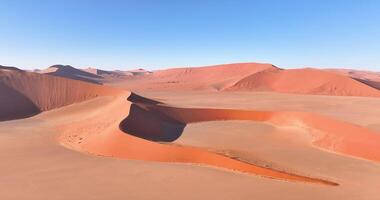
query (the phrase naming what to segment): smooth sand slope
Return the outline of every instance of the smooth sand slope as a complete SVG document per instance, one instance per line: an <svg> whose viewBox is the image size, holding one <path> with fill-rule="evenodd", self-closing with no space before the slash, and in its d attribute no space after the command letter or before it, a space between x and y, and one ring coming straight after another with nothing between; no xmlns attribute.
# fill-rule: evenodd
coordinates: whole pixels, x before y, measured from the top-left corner
<svg viewBox="0 0 380 200"><path fill-rule="evenodd" d="M357 80L370 86L380 90L380 72L364 71L360 70L346 69L327 69L327 71L329 71L347 76L351 77Z"/></svg>
<svg viewBox="0 0 380 200"><path fill-rule="evenodd" d="M110 114L107 118L91 119L77 123L60 126L60 130L64 130L70 134L62 136L63 144L76 145L76 149L100 155L110 156L115 155L123 158L149 160L167 162L174 162L197 163L209 165L256 174L269 177L290 180L294 180L327 184L335 184L328 181L293 175L264 168L256 166L203 150L192 148L169 146L150 142L126 135L119 128L125 126L119 124L126 114L131 104L127 102L124 95L118 95L115 104L120 105L114 109L105 111ZM68 80L30 73L16 71L12 71L6 74L14 77L2 77L2 80L9 80L5 83L15 89L15 91L22 93L41 110L48 110L76 102L92 98L95 96L109 96L117 94L121 92L112 89L84 83ZM139 123L156 124L160 125L168 122L159 117L151 121L143 122L135 121L134 126ZM86 90L88 94L79 94L76 90L72 91L67 91L69 87L74 87L78 89ZM12 113L13 116L18 116L20 113ZM139 120L145 121L144 117ZM32 83L25 86L28 82ZM53 96L47 96L48 93ZM118 108L125 107L125 109ZM81 99L83 97L87 98Z"/></svg>
<svg viewBox="0 0 380 200"><path fill-rule="evenodd" d="M1 109L0 116L0 120L5 120L21 118L30 116L40 112L45 111L83 101L99 96L106 95L116 94L118 90L106 87L101 87L93 84L89 84L84 82L71 80L53 76L45 75L17 70L0 70L0 96L1 94L0 103Z"/></svg>
<svg viewBox="0 0 380 200"><path fill-rule="evenodd" d="M156 104L152 104L152 102L146 102L140 98L135 100L138 104L135 105L140 106L140 110L149 110L157 115L162 115L167 119L171 119L178 123L186 124L205 121L228 120L240 120L263 121L282 126L295 126L310 129L310 132L315 138L314 144L318 146L332 151L339 152L375 161L380 161L380 135L375 132L360 126L322 116L315 114L300 112L292 112L280 111L276 112L227 109L193 108L178 108ZM156 132L155 137L159 134L166 134L156 130L163 130L161 129L153 129L148 132L152 134ZM142 129L143 126L139 126L134 129L137 132ZM171 139L173 141L179 137ZM134 100L133 95L130 99ZM123 129L123 122L121 126ZM165 138L163 135L161 138Z"/></svg>
<svg viewBox="0 0 380 200"><path fill-rule="evenodd" d="M176 169L189 166L193 171L209 169L205 176L219 170L221 178L230 173L228 188L232 190L235 197L247 199L252 188L259 197L269 199L301 199L305 197L309 199L333 199L346 197L346 199L376 199L377 177L379 170L380 152L377 148L380 144L379 133L356 124L313 113L298 111L263 111L259 109L248 110L224 107L214 108L203 107L199 108L179 104L174 106L161 100L155 100L117 89L51 76L6 69L1 71L1 91L11 94L2 101L7 105L13 103L12 99L17 99L15 106L20 109L13 110L4 106L0 108L17 118L30 116L42 111L47 111L30 119L1 123L0 130L4 151L13 156L3 156L5 163L15 163L15 157L19 160L20 167L9 168L5 166L1 171L8 173L1 182L9 182L0 193L9 198L20 198L23 194L9 194L10 191L24 191L33 198L42 197L36 193L37 189L26 189L16 174L23 174L31 179L37 180L18 170L34 172L29 174L39 174L34 169L26 170L23 166L31 166L18 159L28 147L31 153L37 157L48 150L56 153L44 153L47 159L63 155L74 163L59 165L68 166L66 173L73 174L73 169L83 169L92 167L109 162L113 158L93 159L91 155L75 156L64 150L59 148L59 143L71 149L84 153L101 156L127 159L111 166L117 171L132 159L147 162L155 161L168 163L159 168L162 173L173 172L173 179L183 182L194 178L179 179ZM200 144L202 138L198 138L198 143L192 143L181 139L182 134L194 124L210 123L214 121L226 122L228 121L265 124L273 129L260 129L263 134L268 134L268 139L262 138L262 150L256 148L257 152L236 150L232 153L223 147L215 148L212 138L208 138L210 146ZM135 181L139 186L128 194L118 189L121 185L125 187L121 182L112 188L96 186L102 191L118 191L110 194L117 198L128 197L137 199L148 198L143 192L143 183ZM55 169L42 172L39 176L48 182L37 181L35 188L61 184L51 180L62 171L40 158L39 162L47 164L46 169ZM283 158L301 151L300 158L312 155L317 160L312 162L314 166L289 156L289 160L294 160L297 165L291 165L286 159L282 159L281 151L287 152ZM274 141L280 155L262 159L264 155L271 155L265 151ZM70 191L59 191L69 195L77 194L75 198L89 198L89 194L84 194L73 187ZM231 196L210 189L208 197L223 199ZM121 173L114 180L137 179L136 174ZM168 182L166 183L188 195L184 199L197 196L188 194L190 190ZM104 171L102 180L110 181L109 176L113 172L99 166ZM249 176L252 182L234 180L234 176ZM153 176L138 170L143 180ZM280 139L270 133L274 129L284 138ZM331 171L325 169L327 161L334 164ZM197 102L208 102L207 97L201 95ZM223 97L211 105L223 104ZM278 193L269 192L267 188L277 188ZM85 169L86 173L97 174L93 169ZM83 175L77 174L79 182L84 182ZM208 198L205 192L201 192L201 199ZM347 166L343 171L336 168L341 165ZM12 127L20 126L12 135ZM198 94L186 94L194 99ZM239 185L240 189L229 185L233 183ZM164 170L173 165L175 170ZM213 181L215 185L211 189L221 184ZM179 162L190 166L177 165ZM202 130L207 136L210 132ZM228 91L226 95L235 94ZM102 199L109 197L103 194ZM154 193L159 194L156 187ZM125 171L132 170L125 167ZM260 189L253 189L253 185ZM162 165L149 163L155 166ZM21 137L16 141L17 135ZM68 182L66 177L63 182ZM29 135L27 129L31 130Z"/></svg>
<svg viewBox="0 0 380 200"><path fill-rule="evenodd" d="M179 68L154 71L150 74L128 79L122 81L111 83L114 86L135 91L261 91L319 95L350 96L373 96L380 97L380 92L378 89L378 84L372 80L361 79L326 70L322 70L309 68L303 69L289 69L287 70L278 68L270 64L250 63L238 63L232 64L190 68Z"/></svg>
<svg viewBox="0 0 380 200"><path fill-rule="evenodd" d="M58 129L63 133L59 140L67 147L97 155L110 156L128 159L178 163L190 163L201 164L249 173L266 177L292 181L298 181L325 184L328 185L336 185L336 183L330 181L302 176L274 170L258 166L232 159L228 157L197 148L181 146L176 146L161 144L142 139L132 136L142 132L150 132L151 136L155 138L155 134L172 134L176 126L180 126L175 120L163 116L159 113L146 113L138 107L133 106L129 111L131 104L126 101L125 96L119 97L103 113L112 113L112 115L96 116L89 117L82 121L61 125ZM124 118L129 110L128 118L122 122L119 120ZM130 134L126 131L136 131Z"/></svg>
<svg viewBox="0 0 380 200"><path fill-rule="evenodd" d="M93 73L85 71L86 70L77 69L69 65L55 65L51 66L46 69L38 71L38 73L51 75L70 79L83 81L92 83L101 84L104 82L104 77L100 75Z"/></svg>
<svg viewBox="0 0 380 200"><path fill-rule="evenodd" d="M130 93L125 93L123 97L109 96L100 97L81 103L53 110L36 116L29 120L22 120L0 124L2 146L7 154L1 154L5 163L1 171L9 174L1 178L4 183L0 192L5 197L21 199L27 195L29 199L37 199L49 194L51 199L59 199L55 194L61 194L74 199L92 198L97 199L106 199L110 197L117 199L129 198L140 199L147 199L155 197L159 199L193 198L204 199L214 198L225 199L235 198L244 199L258 198L271 199L334 199L338 198L355 199L377 199L379 165L365 161L321 151L307 144L301 147L293 144L300 136L310 134L308 130L298 126L284 126L288 131L283 133L286 137L280 139L269 134L267 139L263 138L259 141L255 142L258 137L264 137L271 130L261 129L239 123L231 129L224 127L215 139L209 137L214 126L208 127L198 123L201 128L193 132L186 131L187 126L194 127L189 123L185 128L186 138L201 135L208 137L206 144L211 144L225 137L224 144L217 153L260 166L270 167L312 177L318 177L340 183L338 187L331 187L320 184L308 184L292 181L288 182L240 174L192 165L176 165L171 162L163 164L116 160L111 158L94 158L88 155L73 154L59 147L52 137L56 135L60 141L70 148L106 156L142 159L148 154L150 158L170 159L183 157L183 153L173 154L160 148L151 148L145 141L122 132L113 132L120 123L119 117L131 112L124 102ZM230 138L222 136L231 130L241 147L245 142L257 145L254 152L226 155L224 149L230 142ZM147 110L158 109L156 102L134 96L131 100L155 105ZM248 139L236 129L251 131ZM32 187L21 180L21 176L33 181ZM226 117L224 113L213 116L211 111L205 118L219 116ZM145 126L155 120L143 117L147 122L142 122ZM203 116L190 116L190 119L204 120ZM181 140L182 136L178 139L181 145L190 145L188 142ZM265 151L268 147L276 147L269 150L278 154L270 154ZM169 113L178 113L178 108L171 108ZM6 168L17 162L19 167ZM164 185L157 187L152 183L158 184L164 181ZM192 156L186 162L193 163ZM264 165L260 164L266 154ZM218 102L223 102L223 98L218 98ZM182 118L187 119L184 112ZM203 99L207 102L213 99ZM228 123L221 120L222 124ZM201 146L197 149L206 148Z"/></svg>
<svg viewBox="0 0 380 200"><path fill-rule="evenodd" d="M310 94L335 95L338 96L371 96L380 97L380 91L358 81L348 77L333 73L315 69L290 69L288 70L268 70L257 73L247 77L241 80L226 90L235 91L268 91L289 93Z"/></svg>
<svg viewBox="0 0 380 200"><path fill-rule="evenodd" d="M130 90L175 90L198 90L219 91L232 85L239 80L251 74L267 69L275 69L276 67L270 64L252 63L237 63L233 64L228 64L211 66L199 67L178 68L163 70L153 71L153 73L148 74L121 82L113 84L113 85Z"/></svg>

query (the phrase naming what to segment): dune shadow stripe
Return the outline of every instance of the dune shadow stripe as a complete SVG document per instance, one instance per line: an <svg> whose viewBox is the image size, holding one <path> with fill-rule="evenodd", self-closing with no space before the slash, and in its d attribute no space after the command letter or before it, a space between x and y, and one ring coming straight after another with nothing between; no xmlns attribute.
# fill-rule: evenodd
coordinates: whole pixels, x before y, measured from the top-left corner
<svg viewBox="0 0 380 200"><path fill-rule="evenodd" d="M130 113L127 118L122 121L119 126L122 131L131 135L145 139L157 142L172 142L179 138L182 134L186 124L180 122L167 116L159 111L151 110L147 107L146 109L138 104L133 103L131 106Z"/></svg>
<svg viewBox="0 0 380 200"><path fill-rule="evenodd" d="M5 84L0 82L0 121L12 120L26 118L33 116L40 113L41 111L31 100L21 93Z"/></svg>

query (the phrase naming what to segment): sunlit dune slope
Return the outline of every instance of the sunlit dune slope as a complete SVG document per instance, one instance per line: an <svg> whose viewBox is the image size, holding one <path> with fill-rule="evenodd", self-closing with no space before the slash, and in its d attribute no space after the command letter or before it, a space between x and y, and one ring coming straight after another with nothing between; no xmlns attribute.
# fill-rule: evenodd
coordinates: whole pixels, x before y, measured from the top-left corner
<svg viewBox="0 0 380 200"><path fill-rule="evenodd" d="M332 72L350 77L370 86L379 90L380 90L380 72L364 71L360 70L346 69L327 69L327 71L331 71Z"/></svg>
<svg viewBox="0 0 380 200"><path fill-rule="evenodd" d="M103 77L99 75L75 68L69 65L53 65L46 69L42 70L41 69L38 73L46 74L61 77L77 80L79 80L92 83L101 84L103 81L104 77Z"/></svg>
<svg viewBox="0 0 380 200"><path fill-rule="evenodd" d="M271 111L257 111L247 110L225 109L190 108L178 108L158 105L150 106L143 105L143 108L151 110L153 112L158 112L177 121L177 123L183 123L183 124L207 121L224 120L248 120L266 122L281 126L294 126L305 129L308 132L314 137L314 145L324 149L366 159L380 162L380 135L377 133L360 126L322 116L315 114L301 112Z"/></svg>
<svg viewBox="0 0 380 200"><path fill-rule="evenodd" d="M290 181L295 181L315 183L329 185L337 185L336 183L321 179L284 172L258 166L230 158L229 157L198 148L158 143L137 137L140 133L149 134L154 137L155 134L173 134L173 130L177 128L176 120L159 113L149 110L140 107L127 101L126 98L130 94L126 92L123 96L116 97L107 104L104 104L95 114L91 114L80 119L76 119L75 109L72 110L72 116L68 116L69 120L63 120L67 123L58 126L58 130L63 134L58 139L63 145L76 150L102 156L109 156L128 159L154 161L176 163L188 163L199 164L232 170L272 178ZM148 101L152 104L157 102ZM49 116L48 112L45 117Z"/></svg>
<svg viewBox="0 0 380 200"><path fill-rule="evenodd" d="M104 115L94 115L75 122L60 126L59 130L63 133L60 138L61 143L71 148L97 155L110 156L129 159L159 161L163 162L196 163L215 166L275 178L290 180L299 180L309 182L320 182L330 184L335 184L328 181L298 175L290 174L256 166L196 148L167 145L153 142L153 141L170 142L179 137L184 126L189 123L220 120L246 120L266 122L281 126L296 126L304 129L315 138L313 144L327 150L370 160L380 161L380 152L376 148L379 144L379 138L378 134L361 127L344 122L313 114L298 112L273 112L221 109L177 108L164 105L156 101L133 94L128 98L133 104L126 102L125 97L119 97L103 108Z"/></svg>
<svg viewBox="0 0 380 200"><path fill-rule="evenodd" d="M313 69L290 69L288 70L268 70L257 73L247 77L239 81L227 90L232 91L269 91L289 93L312 94L347 96L369 96L380 97L380 91L377 90L349 77L321 70Z"/></svg>
<svg viewBox="0 0 380 200"><path fill-rule="evenodd" d="M0 120L8 120L26 117L45 111L83 101L99 96L116 94L118 90L107 87L103 87L93 84L86 83L81 81L72 80L53 76L40 74L18 70L0 70Z"/></svg>
<svg viewBox="0 0 380 200"><path fill-rule="evenodd" d="M127 80L123 83L119 83L118 86L131 90L205 90L216 91L221 90L232 85L241 79L257 72L267 69L277 69L276 67L270 64L252 63L237 63L233 64L227 64L211 66L199 67L177 68L155 71L152 73L133 79Z"/></svg>

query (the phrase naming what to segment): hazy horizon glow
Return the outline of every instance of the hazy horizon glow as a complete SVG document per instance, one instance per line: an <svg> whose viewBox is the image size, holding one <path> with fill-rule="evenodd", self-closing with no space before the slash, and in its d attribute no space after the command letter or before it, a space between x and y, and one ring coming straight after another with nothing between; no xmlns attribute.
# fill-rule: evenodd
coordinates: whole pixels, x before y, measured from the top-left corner
<svg viewBox="0 0 380 200"><path fill-rule="evenodd" d="M105 69L121 69L146 68L150 70L173 67L199 66L240 62L259 62L270 63L283 68L313 67L328 68L349 68L380 71L380 1L332 0L306 1L301 0L237 1L116 1L66 0L34 1L0 0L0 65L16 66L24 69L45 68L54 64L67 64L76 67L95 67Z"/></svg>

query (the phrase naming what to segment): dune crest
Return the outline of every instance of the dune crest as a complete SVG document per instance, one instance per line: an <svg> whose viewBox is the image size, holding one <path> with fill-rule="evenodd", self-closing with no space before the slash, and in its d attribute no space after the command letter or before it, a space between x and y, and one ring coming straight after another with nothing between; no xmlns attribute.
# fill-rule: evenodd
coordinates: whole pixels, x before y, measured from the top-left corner
<svg viewBox="0 0 380 200"><path fill-rule="evenodd" d="M103 113L112 113L112 115L91 115L79 121L69 122L67 124L61 125L58 128L62 134L58 140L66 147L91 154L137 160L143 160L176 163L189 163L206 165L221 168L282 180L307 182L330 185L337 185L336 183L321 179L288 173L258 166L234 159L198 148L182 146L176 146L168 144L161 144L137 137L132 134L122 132L127 130L140 132L142 130L147 130L145 133L153 135L158 133L159 134L169 131L168 126L172 126L171 123L175 123L169 118L151 113L150 117L147 117L147 113L143 112L144 108L132 111L129 107L133 104L125 100L130 95L127 92L123 95L116 97L100 110ZM139 128L124 127L131 125L119 120L127 116L135 118L134 125ZM151 124L158 129L153 131ZM150 124L148 127L146 123Z"/></svg>
<svg viewBox="0 0 380 200"><path fill-rule="evenodd" d="M134 79L126 80L116 85L129 90L167 90L171 91L180 90L198 90L219 91L231 86L239 80L247 76L266 69L276 69L278 68L270 64L254 63L236 63L232 64L226 64L209 66L199 67L171 68L173 69L158 70L140 77Z"/></svg>
<svg viewBox="0 0 380 200"><path fill-rule="evenodd" d="M77 69L69 65L53 65L46 69L38 71L38 73L51 75L61 77L88 82L92 83L101 84L103 81L103 77L99 75L89 72L83 70Z"/></svg>
<svg viewBox="0 0 380 200"><path fill-rule="evenodd" d="M365 71L361 70L345 69L327 69L327 71L331 71L332 72L350 77L376 89L380 90L380 72Z"/></svg>
<svg viewBox="0 0 380 200"><path fill-rule="evenodd" d="M147 160L166 162L198 163L246 172L274 178L289 180L301 180L292 174L284 175L279 175L277 170L274 174L257 166L253 166L231 159L192 147L182 147L160 144L152 141L170 142L179 137L182 127L189 123L220 120L246 120L267 122L282 126L295 126L304 128L315 137L313 144L320 148L348 155L375 161L380 161L380 152L377 148L380 144L380 136L376 133L356 125L313 114L300 112L274 112L222 109L182 108L170 107L132 93L128 99L134 103L127 103L122 96L111 105L117 107L117 111L112 112L114 118L112 122L106 122L112 118L105 116L100 118L96 116L60 127L63 134L61 138L62 143L71 148L97 155L119 157L128 159ZM87 127L92 127L94 132L88 131ZM105 112L111 112L107 109L113 110L116 108L107 108ZM116 120L125 117L129 113L123 121ZM146 126L145 122L153 126ZM104 122L107 126L102 125Z"/></svg>
<svg viewBox="0 0 380 200"><path fill-rule="evenodd" d="M299 112L277 112L229 109L189 108L172 107L158 101L125 91L69 79L41 74L26 72L18 70L7 69L0 71L0 89L2 93L10 95L0 99L1 111L6 114L0 120L14 119L31 116L40 112L61 108L38 116L43 119L50 120L61 134L58 139L60 143L71 149L96 155L107 156L129 159L175 163L188 163L205 165L252 174L265 177L289 181L307 182L328 185L338 185L338 183L324 179L290 173L259 166L200 148L173 145L159 142L171 142L179 138L185 126L190 123L221 120L244 120L266 122L281 126L295 126L303 128L316 139L312 142L315 146L335 152L379 162L380 158L380 136L376 133L359 126L314 114ZM317 75L322 78L315 80L301 80L308 83L299 86L297 91L291 92L313 92L320 93L333 91L335 95L358 95L378 94L359 82L346 77L311 69L303 70L283 70L268 66L262 66L262 70L237 82L233 87L245 80L255 81L245 85L254 88L260 88L264 85L257 84L257 79L270 89L277 89L282 92L298 84L300 80L291 78L303 75ZM85 112L81 105L87 106L88 100L97 100L106 98L98 107L93 107ZM185 78L198 73L191 70L180 72ZM342 91L335 89L345 86L351 89ZM59 116L60 109L66 110L63 116ZM81 102L72 106L64 107L68 105ZM54 111L59 117L53 117ZM14 106L18 109L8 109ZM248 69L253 65L247 64ZM282 84L289 79L286 85ZM174 73L175 78L179 73Z"/></svg>
<svg viewBox="0 0 380 200"><path fill-rule="evenodd" d="M80 102L100 96L107 95L116 95L118 90L93 84L52 76L23 71L21 70L0 70L0 103L1 107L0 120L16 119L34 115L40 112L45 111Z"/></svg>
<svg viewBox="0 0 380 200"><path fill-rule="evenodd" d="M334 73L321 70L306 68L308 69L271 70L266 70L247 77L239 81L231 87L226 89L229 91L268 91L289 93L310 94L330 95L341 96L361 96L380 97L380 91L377 90L351 78Z"/></svg>

